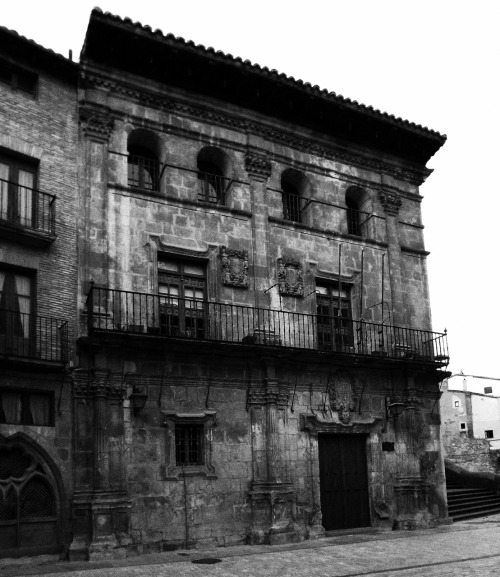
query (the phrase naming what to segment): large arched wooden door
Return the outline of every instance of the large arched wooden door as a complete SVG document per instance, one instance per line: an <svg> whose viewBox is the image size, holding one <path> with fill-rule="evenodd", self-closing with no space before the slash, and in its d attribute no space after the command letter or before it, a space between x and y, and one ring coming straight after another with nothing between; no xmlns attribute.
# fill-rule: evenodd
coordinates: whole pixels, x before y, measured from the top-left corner
<svg viewBox="0 0 500 577"><path fill-rule="evenodd" d="M60 532L59 521L60 501L56 484L48 464L34 451L19 442L14 443L0 442L0 557L43 554L58 551L60 547Z"/></svg>

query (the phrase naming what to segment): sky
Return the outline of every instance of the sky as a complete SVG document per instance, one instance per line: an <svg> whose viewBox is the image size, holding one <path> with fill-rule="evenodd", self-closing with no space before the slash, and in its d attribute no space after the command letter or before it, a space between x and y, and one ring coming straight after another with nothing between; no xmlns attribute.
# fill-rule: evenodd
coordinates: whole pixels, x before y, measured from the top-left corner
<svg viewBox="0 0 500 577"><path fill-rule="evenodd" d="M67 57L71 49L74 61L79 58L91 10L94 6L174 35L251 61L381 110L448 135L448 141L427 164L434 171L420 188L426 248L431 253L427 260L434 331L447 329L451 360L450 371L500 378L500 340L495 333L500 327L500 306L495 305L500 275L498 255L499 182L496 178L499 164L500 106L499 62L500 58L500 0L253 0L247 3L236 0L144 0L140 2L124 0L18 0L1 3L0 24Z"/></svg>

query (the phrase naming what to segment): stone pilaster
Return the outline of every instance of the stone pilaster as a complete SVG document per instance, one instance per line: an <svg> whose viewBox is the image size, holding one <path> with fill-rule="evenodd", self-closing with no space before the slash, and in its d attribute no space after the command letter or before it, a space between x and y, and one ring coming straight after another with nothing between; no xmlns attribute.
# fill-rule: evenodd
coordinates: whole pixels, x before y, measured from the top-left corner
<svg viewBox="0 0 500 577"><path fill-rule="evenodd" d="M270 294L263 292L270 287L272 283L269 274L268 248L269 244L268 233L268 206L266 198L266 187L267 181L271 174L271 164L265 155L248 152L245 158L245 166L250 182L250 188L252 211L252 257L256 306L266 308L270 307Z"/></svg>
<svg viewBox="0 0 500 577"><path fill-rule="evenodd" d="M99 114L88 110L82 110L80 116L80 128L82 137L80 142L82 163L80 169L80 178L82 194L80 200L80 214L84 217L79 220L80 237L86 241L82 243L84 250L80 251L79 262L81 279L86 283L92 279L99 285L109 286L109 262L112 255L110 251L108 232L108 206L109 202L108 185L108 145L114 125L113 119L103 114Z"/></svg>
<svg viewBox="0 0 500 577"><path fill-rule="evenodd" d="M386 231L388 247L388 275L390 280L391 292L391 301L392 323L398 326L404 326L406 325L401 268L401 252L398 223L398 216L402 201L396 193L380 192L379 197L386 215Z"/></svg>
<svg viewBox="0 0 500 577"><path fill-rule="evenodd" d="M76 520L74 539L70 549L70 559L103 559L125 556L125 549L119 547L128 542L128 529L131 504L125 489L125 473L122 460L124 431L123 398L125 389L120 376L116 376L105 370L91 371L80 369L74 372L75 434L75 491L73 501L74 516Z"/></svg>
<svg viewBox="0 0 500 577"><path fill-rule="evenodd" d="M253 517L253 525L250 537L252 543L260 543L275 544L295 541L299 538L294 526L294 521L296 514L296 494L289 477L287 457L287 417L288 395L287 387L281 386L275 376L272 360L265 360L266 374L261 386L252 388L249 396L252 430L253 459L253 481L250 493Z"/></svg>

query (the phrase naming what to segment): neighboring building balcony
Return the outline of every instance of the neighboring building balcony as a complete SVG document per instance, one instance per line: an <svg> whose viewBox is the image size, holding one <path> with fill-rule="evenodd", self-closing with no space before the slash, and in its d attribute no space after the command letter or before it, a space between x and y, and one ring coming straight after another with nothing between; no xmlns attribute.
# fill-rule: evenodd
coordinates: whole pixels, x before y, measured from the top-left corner
<svg viewBox="0 0 500 577"><path fill-rule="evenodd" d="M88 335L107 334L127 335L161 339L182 339L188 341L203 341L327 352L345 355L357 355L432 363L441 367L447 365L449 360L446 333L438 333L340 317L305 314L208 301L194 298L180 298L174 295L154 295L92 286L87 299Z"/></svg>
<svg viewBox="0 0 500 577"><path fill-rule="evenodd" d="M56 237L55 228L55 213L56 197L52 195L35 189L2 179L0 179L0 236L12 240L45 246L54 241Z"/></svg>
<svg viewBox="0 0 500 577"><path fill-rule="evenodd" d="M9 359L20 360L38 363L63 364L68 360L68 322L60 319L36 315L10 310L0 309L0 359Z"/></svg>

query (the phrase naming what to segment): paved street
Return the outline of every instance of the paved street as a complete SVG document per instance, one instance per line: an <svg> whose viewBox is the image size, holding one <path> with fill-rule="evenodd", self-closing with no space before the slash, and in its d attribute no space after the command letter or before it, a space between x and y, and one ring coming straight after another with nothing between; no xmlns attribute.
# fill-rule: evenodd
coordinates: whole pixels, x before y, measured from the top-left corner
<svg viewBox="0 0 500 577"><path fill-rule="evenodd" d="M411 532L359 532L337 534L320 540L303 542L295 545L221 548L212 550L179 551L97 563L78 563L56 562L49 559L34 561L28 565L5 560L0 565L0 577L28 576L111 577L262 577L310 576L321 577L363 576L392 577L438 576L483 577L500 576L500 515L497 515L431 530ZM195 562L203 559L208 560L207 564Z"/></svg>

